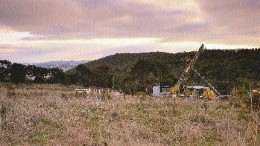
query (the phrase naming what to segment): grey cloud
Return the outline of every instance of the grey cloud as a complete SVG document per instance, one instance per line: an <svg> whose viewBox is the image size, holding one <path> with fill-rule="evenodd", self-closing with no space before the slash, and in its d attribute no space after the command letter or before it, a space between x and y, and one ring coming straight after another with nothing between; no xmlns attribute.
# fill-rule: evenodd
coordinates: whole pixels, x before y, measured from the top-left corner
<svg viewBox="0 0 260 146"><path fill-rule="evenodd" d="M234 0L230 1L224 0L196 0L200 7L203 18L197 22L192 21L193 18L199 15L196 11L192 11L184 9L164 9L148 3L138 3L133 0L0 0L0 25L5 25L13 28L18 31L28 31L38 38L44 39L59 39L109 37L158 37L169 38L176 41L186 40L187 41L198 41L208 40L214 42L252 43L257 44L256 38L259 38L260 12L259 0ZM28 40L33 40L36 38L24 38Z"/></svg>
<svg viewBox="0 0 260 146"><path fill-rule="evenodd" d="M53 36L56 37L114 37L126 36L124 37L133 36L161 36L171 28L181 23L184 23L192 14L183 10L163 10L153 5L137 3L129 1L109 0L30 0L16 1L14 0L1 0L0 5L0 23L11 27L19 31L27 31L33 34L43 34L49 37Z"/></svg>
<svg viewBox="0 0 260 146"><path fill-rule="evenodd" d="M233 34L239 35L253 35L251 34L259 35L260 15L260 1L258 0L234 0L230 1L224 0L199 0L202 10L204 10L206 15L206 20L210 22L211 24L215 26L225 27L228 29L226 30L221 30L223 31L227 31Z"/></svg>
<svg viewBox="0 0 260 146"><path fill-rule="evenodd" d="M55 25L62 24L67 25L77 19L79 13L75 4L67 0L11 0L0 0L0 24L10 26L21 31L43 31L43 32L47 30Z"/></svg>
<svg viewBox="0 0 260 146"><path fill-rule="evenodd" d="M186 32L193 33L198 33L208 30L206 31L210 31L210 28L208 24L206 23L186 23L188 24L184 24L174 27L173 30L174 32L183 33L188 33Z"/></svg>

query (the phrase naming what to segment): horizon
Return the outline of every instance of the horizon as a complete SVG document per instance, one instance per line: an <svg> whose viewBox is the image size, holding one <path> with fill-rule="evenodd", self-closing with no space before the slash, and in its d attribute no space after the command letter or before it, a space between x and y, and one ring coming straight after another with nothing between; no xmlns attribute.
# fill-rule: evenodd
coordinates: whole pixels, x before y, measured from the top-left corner
<svg viewBox="0 0 260 146"><path fill-rule="evenodd" d="M238 0L233 2L222 0L218 1L208 0L180 0L174 1L160 0L89 0L85 1L81 0L37 0L39 1L30 0L18 1L0 0L0 59L19 63L36 63L60 60L94 60L118 53L133 53L156 52L177 53L184 52L197 51L202 43L209 49L228 49L251 48L259 48L260 28L260 9L259 11L260 1L254 0Z"/></svg>
<svg viewBox="0 0 260 146"><path fill-rule="evenodd" d="M119 54L134 54L149 53L168 53L172 54L183 53L195 52L198 50L193 50L189 51L185 51L172 53L168 52L157 51L149 52L128 52L116 53L109 55L98 58L97 59L89 60L85 59L87 60L48 60L41 62L15 62L11 60L7 60L13 63L28 64L30 65L35 64L47 63L52 62L68 62L72 61L76 62L85 61L89 62L101 59L107 57ZM260 49L260 47L255 47L257 48L242 48L226 49L210 49L206 48L205 50L224 50L222 51L231 50L235 50L250 49ZM7 59L2 59L5 60Z"/></svg>
<svg viewBox="0 0 260 146"><path fill-rule="evenodd" d="M41 62L30 62L32 63L24 62L14 62L10 61L13 63L29 64L38 64L45 63L54 62L65 61L67 62L74 61L76 62L85 61L89 62L101 59L107 57L119 54L133 54L148 53L168 53L172 54L183 53L195 52L198 50L191 50L191 51L175 52L176 53L164 52L159 51L149 52L131 52L133 53L129 52L117 53L101 57L102 58L99 58L91 60L53 60ZM259 47L257 48L242 48L226 49L207 49L207 48L204 50L224 50L222 51L226 50L224 51L229 50L235 50L250 49L260 49Z"/></svg>

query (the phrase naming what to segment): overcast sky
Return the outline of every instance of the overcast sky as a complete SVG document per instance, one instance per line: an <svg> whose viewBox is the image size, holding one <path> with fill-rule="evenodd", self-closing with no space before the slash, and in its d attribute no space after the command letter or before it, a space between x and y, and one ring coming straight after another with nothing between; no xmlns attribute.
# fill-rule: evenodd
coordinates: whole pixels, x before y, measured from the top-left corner
<svg viewBox="0 0 260 146"><path fill-rule="evenodd" d="M260 0L0 0L0 60L5 59L15 62L27 62L27 63L48 61L53 60L92 60L117 53L138 52L152 52L157 51L174 53L178 52L199 50L198 49L203 42L208 49L260 48Z"/></svg>

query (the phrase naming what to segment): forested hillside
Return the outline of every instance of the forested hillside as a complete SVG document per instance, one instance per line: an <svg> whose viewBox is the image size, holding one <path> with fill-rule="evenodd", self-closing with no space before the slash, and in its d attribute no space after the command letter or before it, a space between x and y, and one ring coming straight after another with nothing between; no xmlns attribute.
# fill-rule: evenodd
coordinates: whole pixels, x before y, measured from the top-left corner
<svg viewBox="0 0 260 146"><path fill-rule="evenodd" d="M111 67L112 70L122 71L128 68L133 66L138 60L146 60L162 62L169 61L168 63L174 64L178 66L181 64L179 63L183 63L183 60L192 57L192 56L194 53L195 52L181 53L173 54L169 53L159 52L152 52L148 53L118 53L114 55L108 56L97 60L91 61L85 64L86 66L90 68L94 68L105 65ZM76 69L76 68L73 69L68 71L67 73L75 73Z"/></svg>
<svg viewBox="0 0 260 146"><path fill-rule="evenodd" d="M84 85L95 85L99 79L99 86L102 86L102 80L107 77L105 86L112 87L112 80L114 77L114 84L115 88L120 89L129 93L133 93L139 91L146 91L150 89L153 84L159 83L163 85L174 85L177 81L190 59L194 56L195 52L188 52L175 54L158 52L154 52L150 53L131 53L117 54L89 62L80 68L75 68L67 72L72 78L81 74L82 78L78 78L78 81L82 80L89 81ZM199 58L195 66L198 71L214 85L219 89L222 94L227 94L228 90L236 86L240 86L244 82L249 82L256 86L260 80L260 48L256 49L249 49L227 50L205 50ZM197 76L192 74L190 80L189 84L204 84ZM88 75L80 71L89 70ZM96 72L102 73L102 76L96 76Z"/></svg>
<svg viewBox="0 0 260 146"><path fill-rule="evenodd" d="M47 69L29 65L28 66L11 62L6 60L0 60L0 81L7 82L24 83L22 82L37 83L51 83L74 84L82 85L86 87L91 86L109 88L113 87L126 93L146 92L148 94L150 93L153 85L158 84L172 86L176 83L184 69L195 54L195 52L188 52L175 54L158 52L154 52L150 53L134 53L117 54L96 60L83 65L80 65L65 73L60 69ZM249 84L253 87L260 87L260 49L241 49L237 50L205 50L199 58L195 65L195 69L203 76L207 79L219 90L221 94L229 94L229 91L236 87L240 87L244 84ZM190 85L205 85L199 77L192 73L188 83Z"/></svg>

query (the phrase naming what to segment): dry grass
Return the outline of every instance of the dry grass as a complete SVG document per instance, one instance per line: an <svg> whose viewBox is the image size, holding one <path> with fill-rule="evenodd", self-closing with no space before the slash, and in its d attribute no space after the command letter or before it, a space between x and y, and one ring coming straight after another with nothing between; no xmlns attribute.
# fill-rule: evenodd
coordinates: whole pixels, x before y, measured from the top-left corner
<svg viewBox="0 0 260 146"><path fill-rule="evenodd" d="M208 101L193 99L182 99L178 98L175 100L168 98L162 99L139 96L127 96L125 97L111 93L106 96L111 98L91 96L76 96L73 91L75 86L49 85L24 85L0 84L1 125L0 140L0 145L152 145L251 145L260 145L260 133L258 125L259 114L255 113L251 113L243 107L232 106L228 101Z"/></svg>

